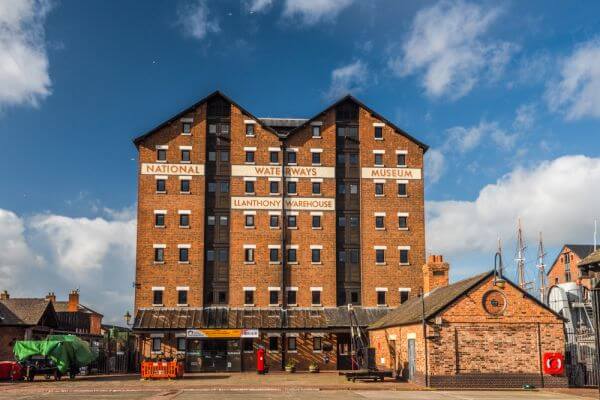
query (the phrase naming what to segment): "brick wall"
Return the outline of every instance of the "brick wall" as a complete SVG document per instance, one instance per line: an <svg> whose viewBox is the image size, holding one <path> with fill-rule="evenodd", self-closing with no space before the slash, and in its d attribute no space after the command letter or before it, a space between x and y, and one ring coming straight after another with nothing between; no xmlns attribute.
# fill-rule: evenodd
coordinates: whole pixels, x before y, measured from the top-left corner
<svg viewBox="0 0 600 400"><path fill-rule="evenodd" d="M570 259L569 266L571 278L568 282L572 282L576 281L580 274L579 269L577 266L581 259L578 255L565 246L561 251L548 273L547 280L548 285L553 285L567 282L565 273L566 271L565 254L569 254ZM582 282L586 287L590 288L590 279L583 279Z"/></svg>
<svg viewBox="0 0 600 400"><path fill-rule="evenodd" d="M0 360L14 360L13 347L15 340L23 340L25 337L25 328L17 327L2 327L0 330Z"/></svg>

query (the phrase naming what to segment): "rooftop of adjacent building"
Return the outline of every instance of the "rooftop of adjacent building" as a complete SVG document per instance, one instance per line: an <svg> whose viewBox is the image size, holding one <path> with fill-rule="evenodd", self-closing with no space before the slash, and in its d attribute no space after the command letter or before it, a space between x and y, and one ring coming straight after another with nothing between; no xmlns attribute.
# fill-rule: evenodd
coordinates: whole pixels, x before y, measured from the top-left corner
<svg viewBox="0 0 600 400"><path fill-rule="evenodd" d="M547 274L550 274L561 255L566 248L575 254L581 260L585 259L585 258L595 251L595 246L592 244L564 244L553 262L547 272Z"/></svg>

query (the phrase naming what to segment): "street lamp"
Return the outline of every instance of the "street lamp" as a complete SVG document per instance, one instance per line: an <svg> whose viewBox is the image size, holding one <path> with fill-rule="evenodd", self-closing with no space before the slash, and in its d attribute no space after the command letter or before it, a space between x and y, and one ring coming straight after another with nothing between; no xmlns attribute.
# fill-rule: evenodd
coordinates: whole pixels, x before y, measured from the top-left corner
<svg viewBox="0 0 600 400"><path fill-rule="evenodd" d="M502 256L500 251L499 251L495 253L494 262L494 277L493 284L502 290L505 286L506 282L503 278L503 269Z"/></svg>
<svg viewBox="0 0 600 400"><path fill-rule="evenodd" d="M123 317L124 317L125 321L127 326L131 326L132 324L131 325L130 321L132 317L129 311L127 310Z"/></svg>

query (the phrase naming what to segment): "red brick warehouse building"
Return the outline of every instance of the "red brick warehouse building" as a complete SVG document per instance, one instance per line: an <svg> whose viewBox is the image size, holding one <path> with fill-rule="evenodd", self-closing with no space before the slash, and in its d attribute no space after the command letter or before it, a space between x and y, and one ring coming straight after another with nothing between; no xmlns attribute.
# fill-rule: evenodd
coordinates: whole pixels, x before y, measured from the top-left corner
<svg viewBox="0 0 600 400"><path fill-rule="evenodd" d="M184 356L188 370L241 370L254 368L255 349L264 345L271 369L279 369L292 358L302 370L313 360L323 369L349 368L349 322L346 304L354 304L359 321L364 327L417 293L423 282L421 269L425 261L423 156L428 147L349 95L309 119L258 118L222 94L215 92L133 141L139 152L138 199L138 223L134 330L139 334L141 350L145 356Z"/></svg>

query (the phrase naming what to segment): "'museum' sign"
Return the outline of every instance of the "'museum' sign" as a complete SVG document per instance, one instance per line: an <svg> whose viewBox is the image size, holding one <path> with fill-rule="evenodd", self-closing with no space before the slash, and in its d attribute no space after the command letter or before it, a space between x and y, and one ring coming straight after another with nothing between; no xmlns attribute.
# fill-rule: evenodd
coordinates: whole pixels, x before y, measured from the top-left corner
<svg viewBox="0 0 600 400"><path fill-rule="evenodd" d="M418 180L421 179L421 169L399 168L362 168L362 178L373 179L414 179Z"/></svg>
<svg viewBox="0 0 600 400"><path fill-rule="evenodd" d="M169 175L204 175L204 164L174 164L152 163L143 163L141 166L141 173L144 174Z"/></svg>
<svg viewBox="0 0 600 400"><path fill-rule="evenodd" d="M231 197L231 209L254 209L277 210L282 210L282 199L279 197ZM335 198L291 198L285 198L285 210L318 210L331 211L335 210Z"/></svg>
<svg viewBox="0 0 600 400"><path fill-rule="evenodd" d="M232 176L255 177L282 177L282 166L266 166L244 165L231 165ZM335 167L324 167L312 166L308 167L302 166L287 166L285 169L285 177L312 178L335 178Z"/></svg>

